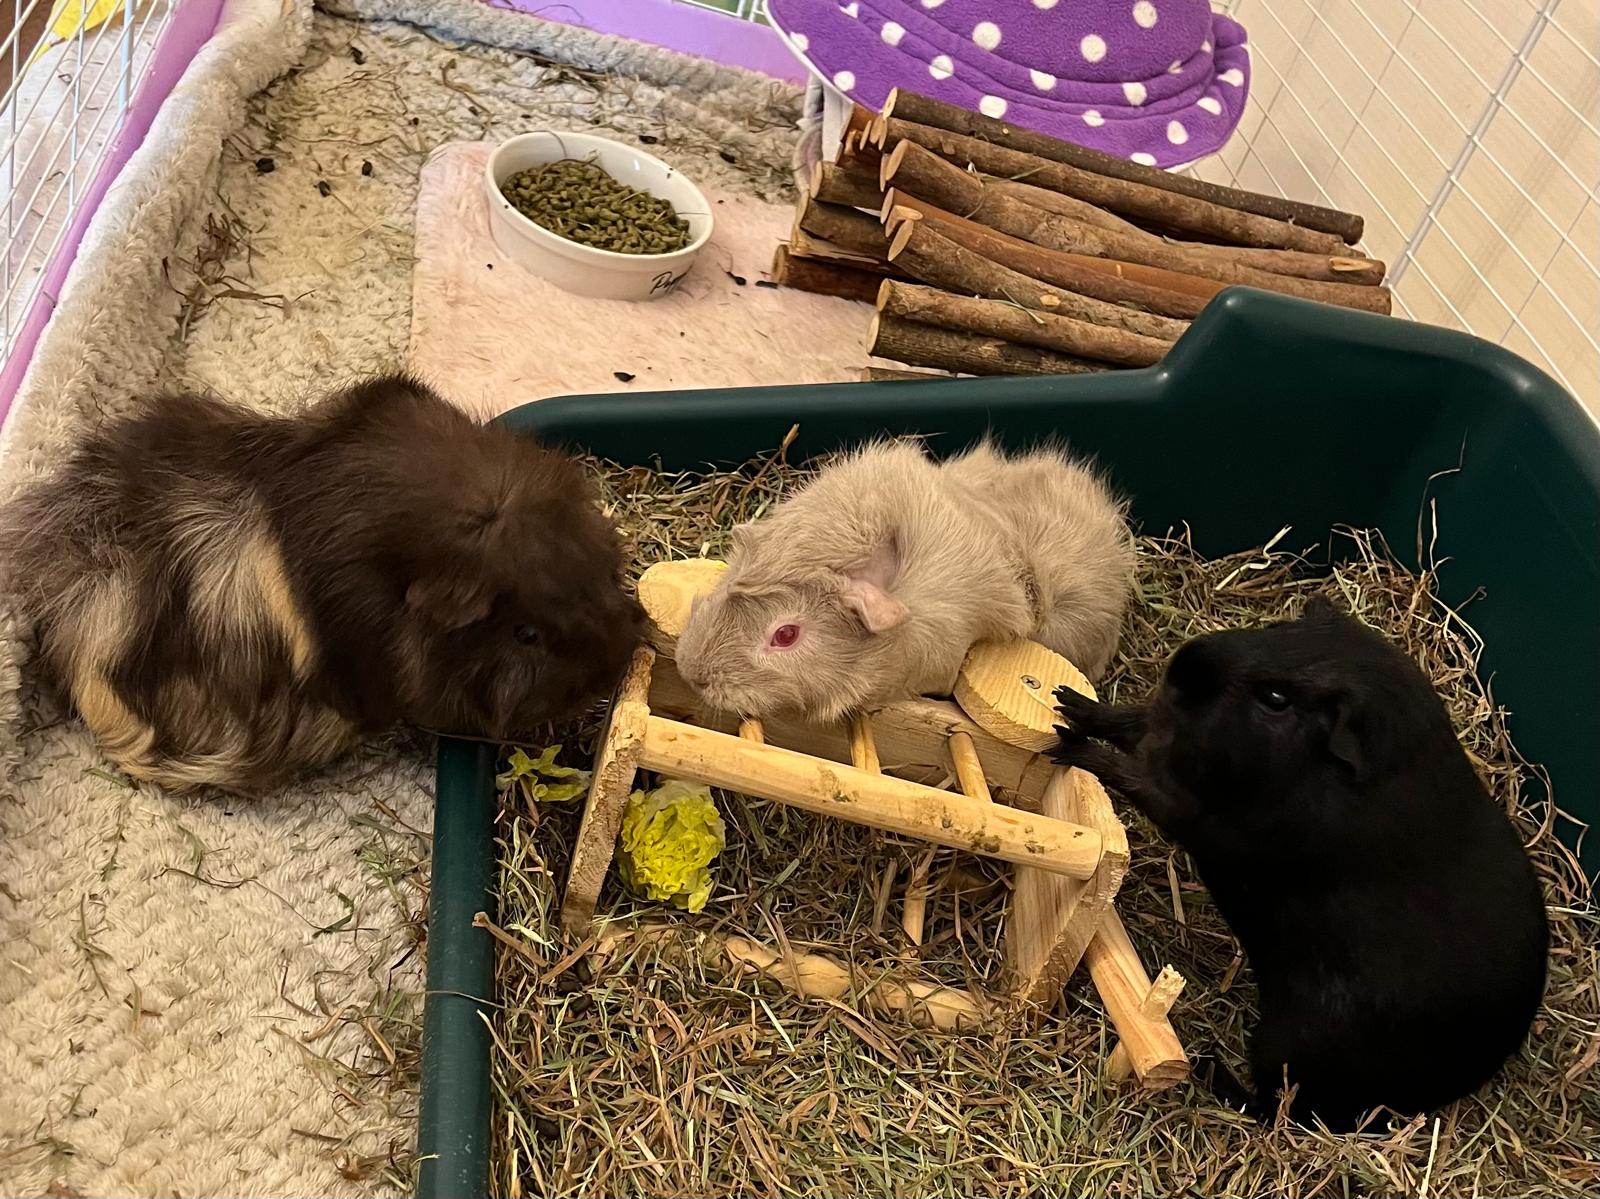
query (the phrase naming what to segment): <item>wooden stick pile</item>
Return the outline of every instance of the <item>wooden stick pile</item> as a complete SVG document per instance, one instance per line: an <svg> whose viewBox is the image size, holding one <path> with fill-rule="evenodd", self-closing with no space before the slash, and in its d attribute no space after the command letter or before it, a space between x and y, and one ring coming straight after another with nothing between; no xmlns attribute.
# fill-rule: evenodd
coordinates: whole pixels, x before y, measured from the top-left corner
<svg viewBox="0 0 1600 1199"><path fill-rule="evenodd" d="M772 275L779 285L876 304L867 351L908 366L963 374L1066 374L1147 366L1159 361L1213 295L1236 283L1381 314L1392 310L1385 265L1354 248L1364 226L1358 215L1202 182L1054 139L932 99L896 90L877 116L855 108L835 162L819 164L799 205L791 239L777 250ZM917 375L873 367L869 379Z"/></svg>

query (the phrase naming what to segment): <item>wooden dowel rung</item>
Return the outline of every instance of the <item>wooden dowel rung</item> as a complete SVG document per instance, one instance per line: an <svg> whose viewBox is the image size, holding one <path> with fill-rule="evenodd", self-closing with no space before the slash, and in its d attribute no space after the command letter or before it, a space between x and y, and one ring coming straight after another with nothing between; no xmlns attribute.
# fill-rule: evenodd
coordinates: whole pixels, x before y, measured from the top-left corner
<svg viewBox="0 0 1600 1199"><path fill-rule="evenodd" d="M651 715L645 727L638 765L661 773L735 791L890 832L1078 878L1089 878L1100 863L1105 839L1098 830L927 787Z"/></svg>
<svg viewBox="0 0 1600 1199"><path fill-rule="evenodd" d="M875 774L881 773L881 766L872 729L870 716L865 713L854 713L849 719L850 752L852 764L856 769Z"/></svg>
<svg viewBox="0 0 1600 1199"><path fill-rule="evenodd" d="M1106 1072L1116 1078L1115 1069L1132 1070L1145 1087L1156 1088L1173 1085L1188 1076L1189 1062L1165 1014L1155 1017L1145 1014L1144 1005L1153 988L1115 908L1106 911L1084 957L1094 983L1122 1042L1125 1061L1114 1051L1107 1063Z"/></svg>
<svg viewBox="0 0 1600 1199"><path fill-rule="evenodd" d="M1164 966L1148 990L1139 1008L1141 1016L1152 1021L1165 1020L1185 983L1185 979L1170 966ZM1123 1081L1133 1072L1133 1064L1127 1046L1119 1041L1108 1058L1105 1069L1106 1076L1113 1081Z"/></svg>
<svg viewBox="0 0 1600 1199"><path fill-rule="evenodd" d="M964 730L951 733L948 743L958 783L963 793L972 798L986 802L993 802L982 765L971 737Z"/></svg>
<svg viewBox="0 0 1600 1199"><path fill-rule="evenodd" d="M913 945L921 945L923 940L929 895L928 885L931 863L935 852L930 849L919 856L914 864L907 884L902 915L902 928Z"/></svg>

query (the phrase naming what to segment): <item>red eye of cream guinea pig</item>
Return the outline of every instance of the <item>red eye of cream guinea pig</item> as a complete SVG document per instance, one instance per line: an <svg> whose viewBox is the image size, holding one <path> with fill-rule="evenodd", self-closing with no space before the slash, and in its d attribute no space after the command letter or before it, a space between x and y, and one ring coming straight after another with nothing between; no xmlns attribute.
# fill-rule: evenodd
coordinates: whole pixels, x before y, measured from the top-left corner
<svg viewBox="0 0 1600 1199"><path fill-rule="evenodd" d="M177 789L201 785L256 792L333 758L363 736L403 720L447 732L501 737L566 716L611 687L642 630L642 613L620 585L621 546L577 463L500 427L481 427L415 380L392 376L343 390L303 416L270 419L192 394L160 397L85 438L63 469L10 504L1 527L9 588L37 629L43 659L110 756L133 776Z"/></svg>
<svg viewBox="0 0 1600 1199"><path fill-rule="evenodd" d="M1132 581L1134 554L1122 507L1092 472L1053 448L1007 459L986 443L940 466L913 442L873 443L825 467L807 486L763 520L735 528L728 570L713 592L696 602L677 645L677 663L684 676L711 705L751 717L792 711L822 721L916 694L949 694L968 648L977 640L1033 637L1067 657L1093 678L1106 668L1114 653Z"/></svg>

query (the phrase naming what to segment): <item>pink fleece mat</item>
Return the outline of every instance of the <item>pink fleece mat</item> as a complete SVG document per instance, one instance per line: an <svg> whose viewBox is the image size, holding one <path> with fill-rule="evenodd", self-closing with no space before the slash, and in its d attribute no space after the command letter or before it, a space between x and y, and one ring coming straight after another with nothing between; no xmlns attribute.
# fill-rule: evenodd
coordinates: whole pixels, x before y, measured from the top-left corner
<svg viewBox="0 0 1600 1199"><path fill-rule="evenodd" d="M487 418L529 401L563 394L749 386L858 380L870 360L864 349L872 308L863 304L765 286L775 247L789 236L794 209L703 187L715 213L716 231L689 276L670 297L641 303L587 299L564 292L502 257L490 236L481 180L491 143L443 144L429 159L421 173L417 214L411 346L412 367L462 408Z"/></svg>

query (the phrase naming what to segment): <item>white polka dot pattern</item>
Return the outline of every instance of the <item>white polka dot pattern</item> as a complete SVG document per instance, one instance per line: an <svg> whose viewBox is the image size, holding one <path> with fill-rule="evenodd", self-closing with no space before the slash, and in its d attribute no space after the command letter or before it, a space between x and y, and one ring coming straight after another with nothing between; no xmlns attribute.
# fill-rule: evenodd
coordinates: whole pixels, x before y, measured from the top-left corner
<svg viewBox="0 0 1600 1199"><path fill-rule="evenodd" d="M903 38L906 31L902 26L892 21L884 23L881 32L881 40L891 46L898 46Z"/></svg>
<svg viewBox="0 0 1600 1199"><path fill-rule="evenodd" d="M1136 81L1130 81L1123 84L1124 96L1131 105L1137 106L1145 103L1147 96L1147 89L1143 83Z"/></svg>
<svg viewBox="0 0 1600 1199"><path fill-rule="evenodd" d="M1219 74L1218 78L1223 82L1235 87L1241 87L1244 82L1243 72L1238 68L1231 68Z"/></svg>
<svg viewBox="0 0 1600 1199"><path fill-rule="evenodd" d="M848 70L842 70L833 75L833 84L841 91L848 92L854 88L856 81L854 74Z"/></svg>
<svg viewBox="0 0 1600 1199"><path fill-rule="evenodd" d="M1189 134L1181 121L1173 120L1167 125L1166 135L1169 142L1175 145L1184 145L1189 139Z"/></svg>
<svg viewBox="0 0 1600 1199"><path fill-rule="evenodd" d="M1196 106L1213 115L1220 115L1223 107L1220 100L1211 96L1205 96L1196 101Z"/></svg>
<svg viewBox="0 0 1600 1199"><path fill-rule="evenodd" d="M793 33L790 39L795 48L804 54L809 48L809 39L804 33Z"/></svg>
<svg viewBox="0 0 1600 1199"><path fill-rule="evenodd" d="M947 55L941 54L934 57L929 64L929 73L936 80L944 80L950 78L954 73L954 67L953 60Z"/></svg>
<svg viewBox="0 0 1600 1199"><path fill-rule="evenodd" d="M1091 63L1098 63L1104 58L1107 50L1106 44L1103 38L1096 34L1091 33L1083 37L1080 44L1080 51L1084 59Z"/></svg>
<svg viewBox="0 0 1600 1199"><path fill-rule="evenodd" d="M1001 31L994 22L984 21L975 26L971 34L973 42L981 48L987 50L994 50L1001 42Z"/></svg>
<svg viewBox="0 0 1600 1199"><path fill-rule="evenodd" d="M1054 75L1034 69L1030 69L1030 78L1033 85L1036 89L1043 91L1050 91L1056 86L1057 80Z"/></svg>
<svg viewBox="0 0 1600 1199"><path fill-rule="evenodd" d="M1082 119L1086 125L1097 128L1103 126L1105 122L1103 115L1097 110L1093 109L1088 109L1082 115Z"/></svg>
<svg viewBox="0 0 1600 1199"><path fill-rule="evenodd" d="M985 95L979 101L979 112L986 116L998 119L1004 117L1008 106L1005 99L997 96Z"/></svg>
<svg viewBox="0 0 1600 1199"><path fill-rule="evenodd" d="M1159 16L1155 5L1148 0L1138 0L1133 7L1133 17L1136 23L1143 29L1151 29L1157 24Z"/></svg>
<svg viewBox="0 0 1600 1199"><path fill-rule="evenodd" d="M1143 152L1136 152L1130 155L1130 160L1141 165L1152 166L1156 166L1156 160L1153 155Z"/></svg>

